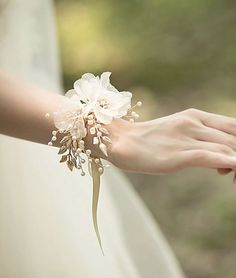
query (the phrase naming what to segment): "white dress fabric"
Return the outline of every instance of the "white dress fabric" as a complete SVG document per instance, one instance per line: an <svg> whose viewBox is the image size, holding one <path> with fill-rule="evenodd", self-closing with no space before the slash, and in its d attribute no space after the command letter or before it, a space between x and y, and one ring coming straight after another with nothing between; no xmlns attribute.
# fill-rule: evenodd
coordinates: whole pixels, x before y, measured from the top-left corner
<svg viewBox="0 0 236 278"><path fill-rule="evenodd" d="M63 165L59 164L56 149L33 143L4 136L0 136L0 278L98 278L183 278L182 273L165 239L150 214L122 174L115 168L107 169L101 180L101 191L98 212L98 218L105 256L101 253L92 224L91 209L92 186L90 176L81 177L77 171L70 172ZM58 65L57 48L55 40L52 2L47 0L0 0L0 67L5 69L22 79L57 92L61 91Z"/></svg>

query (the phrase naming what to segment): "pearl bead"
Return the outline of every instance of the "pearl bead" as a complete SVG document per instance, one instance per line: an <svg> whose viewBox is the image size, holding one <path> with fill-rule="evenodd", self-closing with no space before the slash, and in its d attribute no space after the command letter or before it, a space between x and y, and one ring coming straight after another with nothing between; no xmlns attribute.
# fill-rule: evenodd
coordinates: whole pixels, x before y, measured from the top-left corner
<svg viewBox="0 0 236 278"><path fill-rule="evenodd" d="M57 133L58 132L54 130L53 132L52 130L52 135L54 135L54 137Z"/></svg>
<svg viewBox="0 0 236 278"><path fill-rule="evenodd" d="M94 137L93 140L93 144L98 144L99 142L98 138L96 137Z"/></svg>
<svg viewBox="0 0 236 278"><path fill-rule="evenodd" d="M132 111L131 116L135 117L136 113L137 112Z"/></svg>
<svg viewBox="0 0 236 278"><path fill-rule="evenodd" d="M138 101L137 104L138 107L142 106L142 102L140 101Z"/></svg>
<svg viewBox="0 0 236 278"><path fill-rule="evenodd" d="M132 119L128 120L132 123L134 123L134 119Z"/></svg>
<svg viewBox="0 0 236 278"><path fill-rule="evenodd" d="M92 127L91 129L90 127L90 132L92 135L96 133L94 132L96 132L94 127Z"/></svg>
<svg viewBox="0 0 236 278"><path fill-rule="evenodd" d="M49 143L48 141L48 146L52 146L53 145L51 141Z"/></svg>
<svg viewBox="0 0 236 278"><path fill-rule="evenodd" d="M85 163L85 159L81 159L81 163Z"/></svg>
<svg viewBox="0 0 236 278"><path fill-rule="evenodd" d="M103 173L103 168L101 167L99 167L98 170L99 173Z"/></svg>
<svg viewBox="0 0 236 278"><path fill-rule="evenodd" d="M82 145L84 145L84 141L82 140L81 139L79 143Z"/></svg>
<svg viewBox="0 0 236 278"><path fill-rule="evenodd" d="M91 120L93 119L93 115L91 113L89 116L88 114L88 119Z"/></svg>
<svg viewBox="0 0 236 278"><path fill-rule="evenodd" d="M87 155L90 155L91 154L91 150L89 149L87 149L86 152Z"/></svg>
<svg viewBox="0 0 236 278"><path fill-rule="evenodd" d="M95 160L96 165L97 164L101 161L97 158Z"/></svg>
<svg viewBox="0 0 236 278"><path fill-rule="evenodd" d="M72 140L75 141L76 141L76 136L72 136Z"/></svg>
<svg viewBox="0 0 236 278"><path fill-rule="evenodd" d="M85 172L81 172L81 176L85 176Z"/></svg>
<svg viewBox="0 0 236 278"><path fill-rule="evenodd" d="M56 135L55 137L54 135L52 138L52 141L56 141L57 139Z"/></svg>
<svg viewBox="0 0 236 278"><path fill-rule="evenodd" d="M101 124L97 124L96 126L97 128L101 128Z"/></svg>
<svg viewBox="0 0 236 278"><path fill-rule="evenodd" d="M45 115L46 118L49 118L50 116L49 112L48 114L47 112Z"/></svg>
<svg viewBox="0 0 236 278"><path fill-rule="evenodd" d="M139 114L136 113L134 117L136 118L134 119L138 119L139 118Z"/></svg>
<svg viewBox="0 0 236 278"><path fill-rule="evenodd" d="M79 147L76 151L77 154L81 153L82 151L81 147L80 149Z"/></svg>
<svg viewBox="0 0 236 278"><path fill-rule="evenodd" d="M93 125L94 121L92 120L88 120L88 125Z"/></svg>

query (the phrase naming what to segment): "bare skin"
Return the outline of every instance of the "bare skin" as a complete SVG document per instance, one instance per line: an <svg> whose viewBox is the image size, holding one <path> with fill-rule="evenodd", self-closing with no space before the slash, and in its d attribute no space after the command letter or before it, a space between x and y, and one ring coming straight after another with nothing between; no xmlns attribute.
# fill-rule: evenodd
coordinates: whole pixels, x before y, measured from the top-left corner
<svg viewBox="0 0 236 278"><path fill-rule="evenodd" d="M233 127L236 123L236 119L217 115L193 109L189 109L184 111L165 117L146 122L142 122L134 124L119 120L115 120L109 128L114 142L111 152L111 161L117 166L127 171L147 173L170 173L184 168L195 167L199 167L217 169L220 174L225 174L231 171L231 169L235 169L236 147L236 133Z"/></svg>
<svg viewBox="0 0 236 278"><path fill-rule="evenodd" d="M232 170L236 171L236 119L206 112L194 109L190 109L165 117L146 122L132 123L119 119L115 119L111 124L107 126L113 143L108 150L108 160L115 165L123 170L141 173L161 174L174 172L184 168L197 167L217 169L220 174L226 174ZM44 144L48 142L51 137L51 132L54 128L53 122L53 118L45 119L45 113L51 113L57 109L64 97L60 95L45 91L36 87L25 84L18 80L0 71L0 133L10 136ZM94 156L104 156L91 143L91 138L87 137L86 142L87 146L91 149Z"/></svg>

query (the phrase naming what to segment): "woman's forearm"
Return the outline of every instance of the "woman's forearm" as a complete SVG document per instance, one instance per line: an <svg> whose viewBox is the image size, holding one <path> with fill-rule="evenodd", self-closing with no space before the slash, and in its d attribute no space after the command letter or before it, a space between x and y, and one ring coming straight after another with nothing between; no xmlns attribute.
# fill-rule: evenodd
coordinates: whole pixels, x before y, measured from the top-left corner
<svg viewBox="0 0 236 278"><path fill-rule="evenodd" d="M52 93L31 85L23 83L5 73L1 72L0 73L0 133L11 136L35 142L46 144L50 139L51 132L53 129L53 118L46 119L44 115L48 112L51 113L57 109L63 99L62 95Z"/></svg>

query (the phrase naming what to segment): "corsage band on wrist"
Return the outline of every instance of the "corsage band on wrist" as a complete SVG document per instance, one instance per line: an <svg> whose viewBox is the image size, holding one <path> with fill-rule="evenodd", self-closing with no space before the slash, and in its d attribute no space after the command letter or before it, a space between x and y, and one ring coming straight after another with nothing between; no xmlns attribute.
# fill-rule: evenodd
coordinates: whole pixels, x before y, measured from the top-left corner
<svg viewBox="0 0 236 278"><path fill-rule="evenodd" d="M88 171L92 177L93 183L92 212L94 227L99 244L102 250L102 246L97 221L97 209L100 186L100 176L104 173L104 168L109 165L103 165L100 157L94 157L92 151L85 148L85 139L87 135L92 136L92 144L97 145L106 158L108 156L107 149L107 145L112 143L108 131L105 126L111 123L114 118L122 118L127 119L132 122L140 116L134 110L134 108L143 104L139 101L131 108L131 103L132 93L124 91L120 92L110 83L110 72L103 72L100 77L89 73L83 74L81 78L74 83L74 88L68 91L65 95L66 97L57 112L56 110L52 115L56 129L52 131L52 137L48 145L52 146L53 142L57 141L57 136L59 133L63 137L60 141L60 148L58 153L61 157L60 162L65 162L68 167L71 171L75 168L79 170L82 176L85 176L84 165L88 160ZM45 116L49 117L51 116L48 112Z"/></svg>

